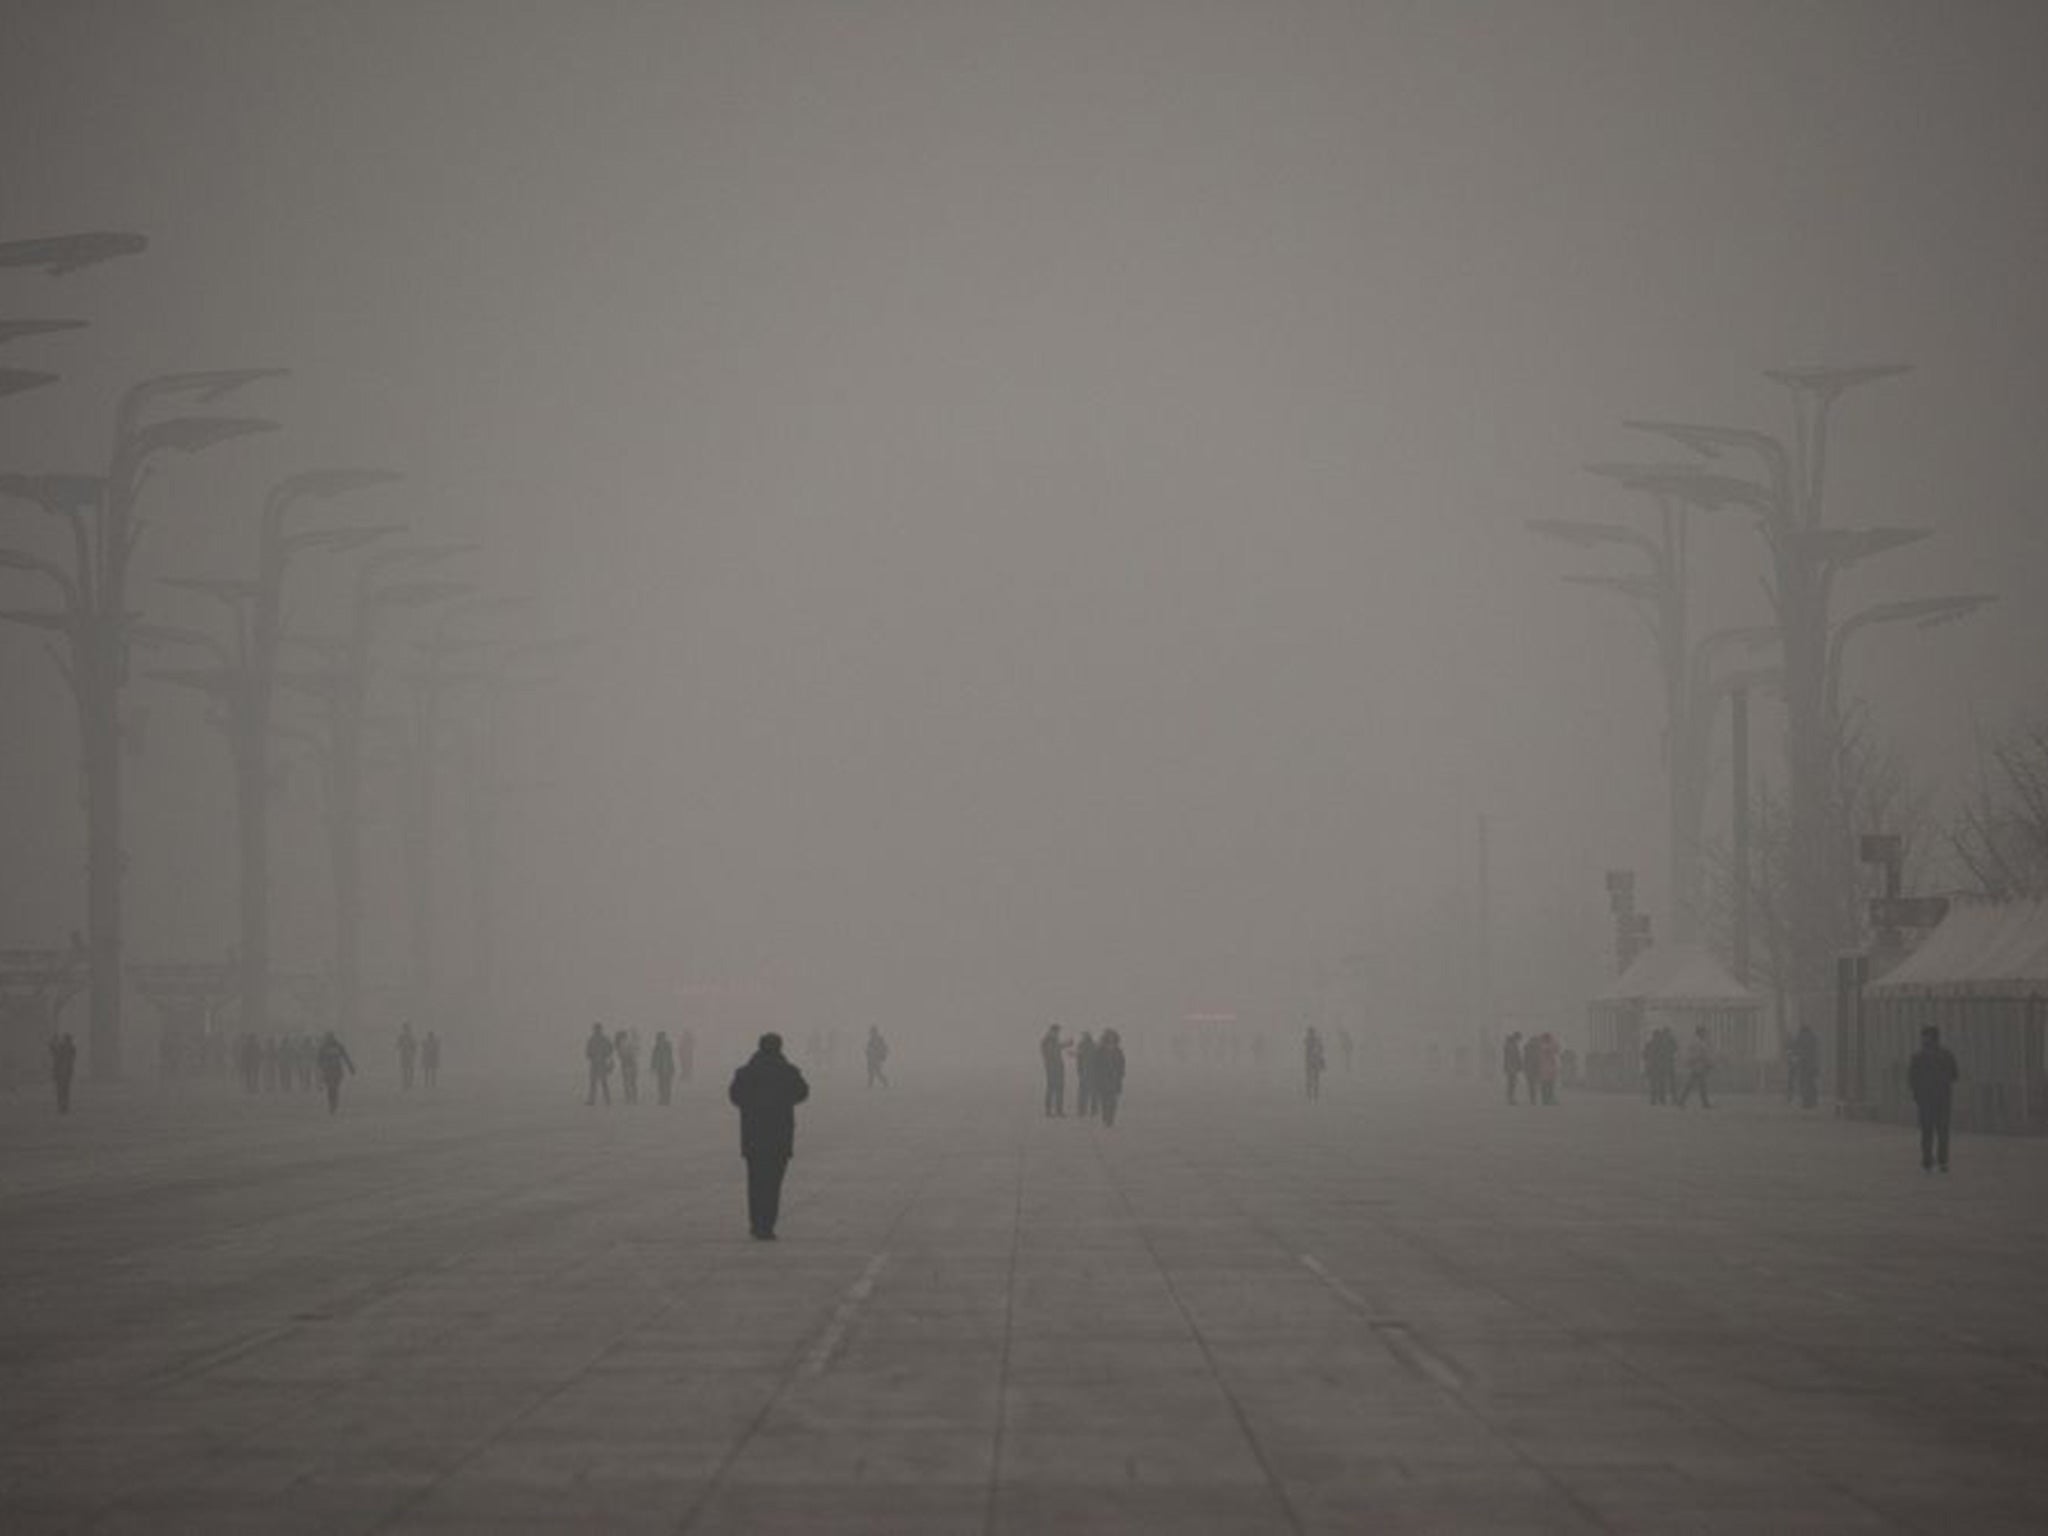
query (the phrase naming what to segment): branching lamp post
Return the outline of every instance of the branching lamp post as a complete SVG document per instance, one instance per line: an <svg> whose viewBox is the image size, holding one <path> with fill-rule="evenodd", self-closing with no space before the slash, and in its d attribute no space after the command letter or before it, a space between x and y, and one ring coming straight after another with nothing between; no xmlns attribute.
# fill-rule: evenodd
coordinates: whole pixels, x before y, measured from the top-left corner
<svg viewBox="0 0 2048 1536"><path fill-rule="evenodd" d="M64 526L72 544L69 564L17 549L0 551L0 566L40 575L56 588L61 600L56 608L8 611L1 617L53 633L60 643L52 650L78 704L87 818L87 935L91 984L91 1071L97 1079L120 1074L121 1022L121 738L120 703L128 678L130 645L162 638L128 609L128 568L146 525L136 511L146 475L170 452L189 453L275 428L275 423L259 419L194 415L151 419L153 406L181 397L209 403L259 381L280 376L282 370L234 370L160 376L130 387L119 403L107 471L103 474L0 475L0 494L34 504Z"/></svg>
<svg viewBox="0 0 2048 1536"><path fill-rule="evenodd" d="M283 595L286 570L294 556L307 551L348 552L397 531L395 525L287 530L288 515L303 501L330 498L394 481L398 476L382 470L340 469L306 472L280 482L266 495L259 524L255 578L170 578L170 584L205 593L228 605L232 615L232 647L215 649L219 664L212 668L169 670L152 674L168 682L201 689L219 702L234 764L239 862L239 993L243 1028L260 1034L268 1031L269 953L269 810L272 792L273 707L283 629Z"/></svg>

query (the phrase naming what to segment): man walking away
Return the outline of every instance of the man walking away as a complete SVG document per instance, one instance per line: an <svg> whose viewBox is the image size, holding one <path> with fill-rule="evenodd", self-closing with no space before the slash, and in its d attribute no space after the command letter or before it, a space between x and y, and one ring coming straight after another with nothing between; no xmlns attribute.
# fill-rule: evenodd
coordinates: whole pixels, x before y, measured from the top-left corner
<svg viewBox="0 0 2048 1536"><path fill-rule="evenodd" d="M1126 1061L1118 1032L1107 1028L1096 1046L1092 1066L1092 1089L1095 1103L1105 1128L1114 1126L1125 1079Z"/></svg>
<svg viewBox="0 0 2048 1536"><path fill-rule="evenodd" d="M1096 1105L1094 1068L1097 1052L1097 1045L1090 1032L1084 1030L1073 1046L1077 1100L1076 1115L1080 1118L1087 1118L1095 1113Z"/></svg>
<svg viewBox="0 0 2048 1536"><path fill-rule="evenodd" d="M1522 1037L1520 1031L1513 1031L1504 1039L1502 1047L1502 1068L1506 1081L1506 1102L1511 1105L1517 1104L1517 1085L1523 1068Z"/></svg>
<svg viewBox="0 0 2048 1536"><path fill-rule="evenodd" d="M675 1072L675 1059L672 1045L666 1031L658 1031L650 1055L650 1069L655 1077L659 1105L670 1106Z"/></svg>
<svg viewBox="0 0 2048 1536"><path fill-rule="evenodd" d="M1650 1103L1654 1106L1669 1106L1672 1100L1676 1073L1676 1041L1667 1027L1659 1026L1649 1037L1643 1048L1644 1067L1648 1082Z"/></svg>
<svg viewBox="0 0 2048 1536"><path fill-rule="evenodd" d="M1810 1024L1803 1024L1792 1039L1788 1054L1790 1084L1793 1095L1804 1109L1816 1108L1818 1100L1819 1049L1818 1036Z"/></svg>
<svg viewBox="0 0 2048 1536"><path fill-rule="evenodd" d="M53 1037L49 1044L52 1078L55 1090L59 1114L68 1114L77 1057L77 1048L72 1033L65 1031Z"/></svg>
<svg viewBox="0 0 2048 1536"><path fill-rule="evenodd" d="M1696 1087L1702 1108L1712 1108L1708 1092L1709 1077L1714 1063L1707 1027L1702 1025L1696 1029L1694 1038L1688 1045L1685 1058L1686 1076L1675 1101L1678 1107L1685 1107Z"/></svg>
<svg viewBox="0 0 2048 1536"><path fill-rule="evenodd" d="M1312 1100L1319 1098L1319 1087L1326 1063L1324 1046L1316 1027L1309 1026L1304 1037L1304 1061L1306 1097Z"/></svg>
<svg viewBox="0 0 2048 1536"><path fill-rule="evenodd" d="M1541 1091L1541 1102L1547 1106L1555 1106L1559 1064L1559 1047L1554 1035L1545 1030L1534 1043L1537 1058L1535 1084Z"/></svg>
<svg viewBox="0 0 2048 1536"><path fill-rule="evenodd" d="M1044 1115L1048 1117L1064 1117L1064 1094L1065 1080L1064 1045L1060 1037L1060 1025L1051 1024L1041 1040L1040 1048L1045 1077Z"/></svg>
<svg viewBox="0 0 2048 1536"><path fill-rule="evenodd" d="M613 1044L601 1023L593 1023L590 1034L586 1042L585 1052L589 1070L589 1091L586 1103L594 1107L601 1092L608 1108L611 1102L609 1082L614 1052Z"/></svg>
<svg viewBox="0 0 2048 1536"><path fill-rule="evenodd" d="M629 1105L637 1102L638 1063L637 1058L637 1044L630 1030L621 1028L612 1041L621 1076L623 1100Z"/></svg>
<svg viewBox="0 0 2048 1536"><path fill-rule="evenodd" d="M425 1088L431 1090L435 1088L441 1059L441 1045L437 1033L430 1029L425 1035L420 1048L420 1064Z"/></svg>
<svg viewBox="0 0 2048 1536"><path fill-rule="evenodd" d="M332 1031L327 1031L323 1037L318 1050L318 1069L325 1091L331 1116L338 1110L338 1097L344 1069L350 1077L356 1073L350 1054Z"/></svg>
<svg viewBox="0 0 2048 1536"><path fill-rule="evenodd" d="M867 1087L872 1088L878 1085L886 1088L888 1084L883 1068L889 1053L889 1048L878 1027L871 1025L865 1047L865 1055L867 1070Z"/></svg>
<svg viewBox="0 0 2048 1536"><path fill-rule="evenodd" d="M1923 1171L1931 1171L1937 1164L1944 1174L1948 1172L1953 1088L1960 1074L1955 1056L1939 1042L1938 1027L1928 1026L1921 1031L1921 1046L1909 1063L1908 1084L1918 1112Z"/></svg>
<svg viewBox="0 0 2048 1536"><path fill-rule="evenodd" d="M758 1240L775 1240L783 1178L793 1153L796 1106L808 1099L809 1087L800 1070L785 1058L780 1034L762 1034L756 1054L736 1071L729 1089L729 1101L740 1110L742 1154L747 1166L748 1209L751 1235Z"/></svg>

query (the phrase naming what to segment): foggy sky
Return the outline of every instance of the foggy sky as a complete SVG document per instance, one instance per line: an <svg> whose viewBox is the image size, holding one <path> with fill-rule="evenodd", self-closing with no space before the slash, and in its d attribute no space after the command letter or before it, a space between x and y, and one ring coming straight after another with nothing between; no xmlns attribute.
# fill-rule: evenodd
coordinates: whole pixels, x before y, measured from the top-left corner
<svg viewBox="0 0 2048 1536"><path fill-rule="evenodd" d="M515 772L553 785L520 800L506 861L507 963L536 1015L604 1007L649 1023L684 980L761 987L803 1019L1128 1017L1295 1007L1316 968L1359 950L1394 971L1457 920L1477 813L1492 816L1504 992L1550 1006L1600 945L1602 868L1662 862L1655 676L1628 616L1555 579L1587 562L1526 535L1524 518L1633 512L1578 466L1652 450L1619 426L1638 414L1784 426L1766 366L1908 360L1916 371L1842 406L1831 461L1834 518L1939 529L1843 595L1997 589L1996 610L1935 635L1871 635L1851 679L1929 774L1967 775L1970 722L2038 708L2047 616L2048 108L2038 7L1922 4L569 4L6 3L0 5L0 239L99 227L146 231L150 253L62 280L0 273L0 315L81 315L93 330L10 346L7 364L61 369L63 385L0 404L0 465L31 470L89 466L123 383L166 368L285 364L295 377L246 400L288 430L163 474L136 589L164 617L210 619L151 576L242 565L263 485L303 466L385 463L408 477L349 510L489 545L472 570L496 590L537 590L544 625L591 638L518 731ZM223 751L186 698L138 684L148 748L130 775L133 954L216 953L233 939L232 830ZM6 730L0 943L56 942L81 909L72 722L35 636L0 634ZM327 880L302 788L278 836L279 964L320 963ZM1705 534L1707 624L1758 618L1754 538L1737 526ZM309 613L339 589L307 574ZM372 968L398 961L389 919Z"/></svg>

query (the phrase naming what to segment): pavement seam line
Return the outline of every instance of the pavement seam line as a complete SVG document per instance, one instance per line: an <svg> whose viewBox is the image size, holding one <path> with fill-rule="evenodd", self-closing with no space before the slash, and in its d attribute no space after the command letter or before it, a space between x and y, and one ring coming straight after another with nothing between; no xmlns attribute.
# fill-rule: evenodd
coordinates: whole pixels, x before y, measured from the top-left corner
<svg viewBox="0 0 2048 1536"><path fill-rule="evenodd" d="M984 1509L983 1536L993 1533L1001 1482L1002 1456L1007 1429L1007 1400L1014 1327L1017 1270L1020 1252L1023 1217L1028 1126L1027 1120L1019 1131L1012 1222L1012 1237L1006 1275L1002 1344L998 1362L995 1423L991 1444L989 1478Z"/></svg>
<svg viewBox="0 0 2048 1536"><path fill-rule="evenodd" d="M826 1328L806 1355L800 1368L800 1374L807 1378L814 1378L823 1374L859 1309L872 1293L877 1279L887 1260L886 1252L876 1252L861 1273L843 1294Z"/></svg>
<svg viewBox="0 0 2048 1536"><path fill-rule="evenodd" d="M1094 1148L1099 1165L1152 1263L1197 1347L1247 1447L1292 1531L1305 1536L1307 1527L1267 1455L1237 1394L1233 1391L1210 1344L1193 1315L1151 1237L1143 1225L1124 1185L1117 1179L1098 1136Z"/></svg>

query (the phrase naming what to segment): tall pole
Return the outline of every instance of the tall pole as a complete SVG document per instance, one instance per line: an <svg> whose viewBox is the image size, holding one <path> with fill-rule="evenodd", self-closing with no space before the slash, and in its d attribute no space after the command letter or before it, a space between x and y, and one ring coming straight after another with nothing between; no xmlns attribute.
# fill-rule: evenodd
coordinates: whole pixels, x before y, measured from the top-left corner
<svg viewBox="0 0 2048 1536"><path fill-rule="evenodd" d="M1479 998L1478 1040L1475 1045L1482 1053L1492 1048L1495 1032L1494 1002L1490 956L1490 865L1487 816L1481 812L1476 819L1477 907L1475 930L1475 968Z"/></svg>
<svg viewBox="0 0 2048 1536"><path fill-rule="evenodd" d="M1748 688L1739 686L1731 690L1732 734L1732 804L1731 809L1732 877L1732 958L1736 981L1746 987L1750 984L1750 885L1749 723Z"/></svg>

